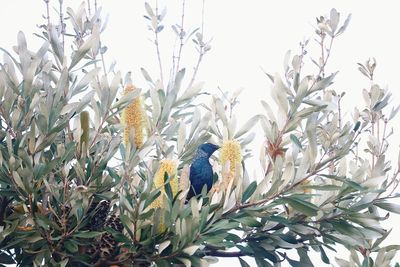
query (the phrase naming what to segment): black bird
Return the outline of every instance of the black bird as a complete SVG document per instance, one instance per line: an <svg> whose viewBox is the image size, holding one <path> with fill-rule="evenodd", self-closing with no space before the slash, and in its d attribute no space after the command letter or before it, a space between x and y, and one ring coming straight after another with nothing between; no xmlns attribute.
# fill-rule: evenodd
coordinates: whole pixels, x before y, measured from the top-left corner
<svg viewBox="0 0 400 267"><path fill-rule="evenodd" d="M209 161L210 156L220 147L210 143L206 143L201 145L200 145L195 156L194 155L193 161L190 167L190 173L189 177L191 185L187 198L189 199L194 196L200 194L203 187L206 184L208 192L211 188L213 183L213 170L211 165Z"/></svg>

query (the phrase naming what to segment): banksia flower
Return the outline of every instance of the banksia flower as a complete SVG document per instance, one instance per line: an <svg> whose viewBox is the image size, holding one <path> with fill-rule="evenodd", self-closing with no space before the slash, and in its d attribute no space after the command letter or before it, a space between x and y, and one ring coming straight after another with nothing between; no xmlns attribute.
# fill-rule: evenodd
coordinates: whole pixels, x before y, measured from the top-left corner
<svg viewBox="0 0 400 267"><path fill-rule="evenodd" d="M122 122L125 127L123 137L124 143L125 145L129 143L129 136L131 131L134 130L135 133L134 140L136 147L140 148L143 144L145 120L144 118L145 114L143 107L143 103L141 95L133 100L131 104L130 104L123 110L122 115ZM126 94L135 90L136 90L136 87L132 85L127 85L124 90L124 94Z"/></svg>
<svg viewBox="0 0 400 267"><path fill-rule="evenodd" d="M225 175L223 183L227 187L231 181L231 180L235 178L236 174L236 169L237 165L241 163L242 157L240 144L235 140L226 140L221 147L220 158L220 162L224 170L224 168L225 164L229 164L229 166L228 175Z"/></svg>
<svg viewBox="0 0 400 267"><path fill-rule="evenodd" d="M154 187L161 190L161 195L152 202L151 208L163 208L166 204L163 202L165 190L164 184L165 184L164 177L166 173L170 178L169 184L171 188L173 196L177 195L178 190L177 167L175 161L166 159L161 162L158 170L155 175L154 182ZM159 231L165 231L165 225L163 216L161 215L159 225Z"/></svg>
<svg viewBox="0 0 400 267"><path fill-rule="evenodd" d="M81 132L80 145L81 154L84 148L86 150L88 148L89 136L89 112L87 111L82 111L80 115ZM84 143L84 147L83 146Z"/></svg>
<svg viewBox="0 0 400 267"><path fill-rule="evenodd" d="M110 201L106 200L102 200L99 202L92 202L92 203L88 210L88 214L93 213L90 223L90 229L95 231L101 229L105 223L107 219L110 209Z"/></svg>

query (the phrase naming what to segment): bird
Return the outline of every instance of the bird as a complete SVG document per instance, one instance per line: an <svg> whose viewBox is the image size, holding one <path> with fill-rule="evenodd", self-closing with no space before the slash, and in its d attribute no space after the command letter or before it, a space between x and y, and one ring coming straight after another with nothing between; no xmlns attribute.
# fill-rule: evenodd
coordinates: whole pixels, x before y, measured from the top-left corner
<svg viewBox="0 0 400 267"><path fill-rule="evenodd" d="M190 182L190 189L188 193L187 199L193 198L192 197L200 194L204 185L208 186L207 187L207 193L211 189L213 182L213 170L211 165L209 159L214 152L220 148L219 146L211 143L207 143L200 145L192 161L190 168L189 178Z"/></svg>

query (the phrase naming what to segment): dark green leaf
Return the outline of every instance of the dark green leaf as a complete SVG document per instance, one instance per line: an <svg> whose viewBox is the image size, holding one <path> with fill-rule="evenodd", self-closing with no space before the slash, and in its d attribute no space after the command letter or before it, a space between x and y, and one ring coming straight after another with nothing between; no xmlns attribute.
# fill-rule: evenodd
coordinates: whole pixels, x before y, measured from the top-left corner
<svg viewBox="0 0 400 267"><path fill-rule="evenodd" d="M73 241L69 239L64 242L65 249L66 248L69 252L74 253L76 253L78 250L78 245Z"/></svg>
<svg viewBox="0 0 400 267"><path fill-rule="evenodd" d="M245 261L239 257L240 258L238 258L240 263L242 267L250 267L250 265Z"/></svg>
<svg viewBox="0 0 400 267"><path fill-rule="evenodd" d="M253 217L243 217L241 218L236 218L235 220L241 223L250 227L261 227L262 225L258 220Z"/></svg>
<svg viewBox="0 0 400 267"><path fill-rule="evenodd" d="M316 216L319 209L317 206L309 202L295 198L284 198L284 200L296 210L308 216Z"/></svg>
<svg viewBox="0 0 400 267"><path fill-rule="evenodd" d="M314 265L309 263L305 263L289 259L288 257L287 259L291 266L296 267L314 267Z"/></svg>
<svg viewBox="0 0 400 267"><path fill-rule="evenodd" d="M74 237L85 238L93 238L101 235L103 232L86 231L79 231L74 234Z"/></svg>
<svg viewBox="0 0 400 267"><path fill-rule="evenodd" d="M261 258L255 258L256 263L258 267L271 267L274 265L272 265L263 259Z"/></svg>
<svg viewBox="0 0 400 267"><path fill-rule="evenodd" d="M255 191L257 187L257 182L255 181L253 181L246 189L244 193L243 194L242 199L242 203L246 202L253 194Z"/></svg>
<svg viewBox="0 0 400 267"><path fill-rule="evenodd" d="M11 255L8 254L4 252L3 252L1 253L0 254L0 263L7 264L15 264L15 262Z"/></svg>
<svg viewBox="0 0 400 267"><path fill-rule="evenodd" d="M325 251L322 246L319 246L321 257L322 261L327 264L330 264L330 261Z"/></svg>

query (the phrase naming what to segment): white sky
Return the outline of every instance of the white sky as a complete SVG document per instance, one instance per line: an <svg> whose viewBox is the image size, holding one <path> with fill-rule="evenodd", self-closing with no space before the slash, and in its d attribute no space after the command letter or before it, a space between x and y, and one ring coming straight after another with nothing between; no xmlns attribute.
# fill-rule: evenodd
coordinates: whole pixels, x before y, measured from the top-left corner
<svg viewBox="0 0 400 267"><path fill-rule="evenodd" d="M354 1L342 0L331 1L309 0L305 1L225 0L206 0L205 17L205 38L213 38L211 51L205 57L197 79L206 81L206 91L215 92L218 85L223 90L234 90L244 88L238 113L239 119L243 120L262 110L258 100L263 99L268 101L270 84L259 67L271 73L282 72L283 57L287 50L299 51L298 43L305 38L313 37L313 27L316 16L327 14L334 6L342 15L342 19L352 12L352 20L345 34L338 38L333 48L331 59L326 72L340 71L332 88L342 91L346 91L345 110L351 113L353 106L363 107L361 90L369 84L357 69L356 62L363 62L370 57L377 58L376 82L383 86L387 86L394 95L393 104L399 103L400 97L399 65L400 59L398 51L400 45L397 1ZM108 48L106 60L109 65L114 58L117 62L116 68L123 72L132 71L135 83L140 87L147 87L140 73L140 67L145 67L154 78L159 73L154 48L148 40L151 35L147 30L144 18L144 0L114 1L97 0L103 7L103 14L111 14L107 29L101 40ZM45 11L44 1L38 0L0 0L0 46L9 50L15 45L17 32L22 29L31 43L31 48L37 48L40 43L31 33L38 31L35 25L45 23L41 16ZM173 41L170 37L174 34L168 25L180 22L180 0L160 1L160 6L168 5L166 22L167 26L161 34L162 53L165 66L170 63ZM186 25L192 29L200 26L202 0L186 0ZM396 162L399 145L399 117L393 125L395 132L391 144L391 159ZM194 48L190 44L184 48L184 63L190 71L194 65ZM386 243L399 244L400 230L397 226ZM77 7L82 1L63 0L66 6ZM386 225L391 228L399 220L400 216L393 216ZM308 52L316 58L318 53L313 43ZM220 262L240 266L236 259L232 261L226 260ZM51 0L52 5L57 6L58 0ZM253 153L258 155L258 150ZM221 263L217 266L225 266Z"/></svg>

